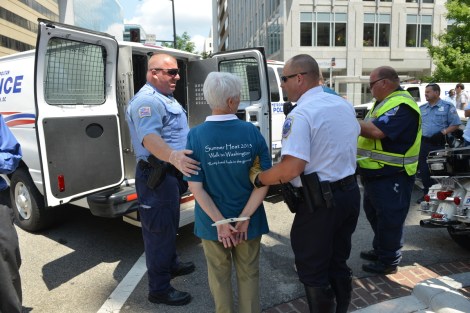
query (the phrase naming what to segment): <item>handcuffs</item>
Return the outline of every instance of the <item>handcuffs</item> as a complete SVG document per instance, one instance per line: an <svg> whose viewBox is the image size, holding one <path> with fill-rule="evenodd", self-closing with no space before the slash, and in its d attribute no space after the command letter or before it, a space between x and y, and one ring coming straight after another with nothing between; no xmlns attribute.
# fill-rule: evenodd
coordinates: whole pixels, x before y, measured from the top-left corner
<svg viewBox="0 0 470 313"><path fill-rule="evenodd" d="M250 217L239 217L235 218L229 218L217 221L210 226L216 226L231 223L241 221L245 221L250 219Z"/></svg>

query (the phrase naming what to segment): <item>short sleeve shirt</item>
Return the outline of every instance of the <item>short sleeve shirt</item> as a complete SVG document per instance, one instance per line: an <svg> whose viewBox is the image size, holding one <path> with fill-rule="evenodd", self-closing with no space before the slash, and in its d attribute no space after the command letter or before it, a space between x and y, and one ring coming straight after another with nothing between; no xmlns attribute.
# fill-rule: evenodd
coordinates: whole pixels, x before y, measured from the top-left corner
<svg viewBox="0 0 470 313"><path fill-rule="evenodd" d="M225 218L239 217L254 188L249 179L249 172L255 157L259 157L262 170L268 170L271 166L271 157L265 140L258 129L251 123L239 120L234 114L228 115L221 115L209 116L204 123L191 129L188 136L187 148L193 151L192 157L200 162L201 169L197 175L185 176L184 180L202 182L204 189L210 196L219 210ZM195 211L195 222L194 231L196 236L208 240L218 240L216 227L210 226L213 222L196 200ZM269 231L266 216L262 203L251 217L248 230L248 239L252 239Z"/></svg>
<svg viewBox="0 0 470 313"><path fill-rule="evenodd" d="M297 102L297 106L288 114L283 127L281 156L289 155L303 160L307 162L304 172L306 175L316 171L321 181L327 181L334 182L355 173L356 165L357 141L360 131L360 127L355 116L353 105L341 97L324 92L320 85L304 93ZM291 183L297 187L301 186L300 178L296 177Z"/></svg>
<svg viewBox="0 0 470 313"><path fill-rule="evenodd" d="M130 101L126 114L126 119L128 123L132 142L135 152L137 160L146 160L150 153L147 149L144 148L142 143L145 136L152 133L161 137L172 149L179 150L184 149L186 145L187 135L189 131L186 114L183 108L174 97L161 94L158 90L148 83L139 90L139 91Z"/></svg>
<svg viewBox="0 0 470 313"><path fill-rule="evenodd" d="M431 105L427 103L421 106L420 107L421 114L422 118L422 135L425 137L430 137L435 134L450 126L457 125L461 125L460 119L455 106L449 102L440 99L435 105Z"/></svg>

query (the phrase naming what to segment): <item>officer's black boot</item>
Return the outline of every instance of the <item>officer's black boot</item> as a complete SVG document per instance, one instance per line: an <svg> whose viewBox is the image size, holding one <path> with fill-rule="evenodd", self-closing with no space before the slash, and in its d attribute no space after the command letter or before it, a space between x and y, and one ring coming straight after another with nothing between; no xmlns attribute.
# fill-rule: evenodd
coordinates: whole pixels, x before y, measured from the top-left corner
<svg viewBox="0 0 470 313"><path fill-rule="evenodd" d="M331 286L323 287L312 287L304 285L308 302L310 313L335 313L336 309L335 295L333 290Z"/></svg>
<svg viewBox="0 0 470 313"><path fill-rule="evenodd" d="M346 313L348 309L351 300L352 284L352 274L351 276L341 277L334 277L330 278L330 282L335 294L336 298L336 313Z"/></svg>

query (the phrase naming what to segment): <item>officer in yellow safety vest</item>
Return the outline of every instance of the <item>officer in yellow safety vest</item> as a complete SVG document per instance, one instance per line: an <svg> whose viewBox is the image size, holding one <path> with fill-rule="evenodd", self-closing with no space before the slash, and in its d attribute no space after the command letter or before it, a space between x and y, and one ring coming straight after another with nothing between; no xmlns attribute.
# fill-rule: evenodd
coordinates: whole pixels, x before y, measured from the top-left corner
<svg viewBox="0 0 470 313"><path fill-rule="evenodd" d="M358 141L358 170L364 186L363 205L365 213L374 233L372 245L372 250L360 252L360 257L373 263L363 264L363 271L381 274L395 273L402 256L401 251L403 244L403 227L409 208L418 162L421 140L421 116L418 106L410 94L400 88L400 80L395 70L387 65L373 70L370 75L370 90L376 101L373 107L366 117L364 121L360 121L361 131Z"/></svg>

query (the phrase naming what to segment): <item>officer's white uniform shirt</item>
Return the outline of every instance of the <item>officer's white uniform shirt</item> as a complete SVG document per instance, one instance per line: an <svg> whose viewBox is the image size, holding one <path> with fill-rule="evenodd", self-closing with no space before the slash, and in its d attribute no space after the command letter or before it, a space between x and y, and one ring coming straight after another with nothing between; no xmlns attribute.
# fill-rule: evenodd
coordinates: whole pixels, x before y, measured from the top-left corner
<svg viewBox="0 0 470 313"><path fill-rule="evenodd" d="M357 142L360 131L359 122L357 122L353 105L341 97L323 92L322 87L318 86L309 90L298 99L297 106L287 117L284 123L281 156L288 155L307 161L304 174L317 172L321 181L327 181L334 182L355 173L356 167ZM297 187L301 186L300 177L296 177L290 182Z"/></svg>

